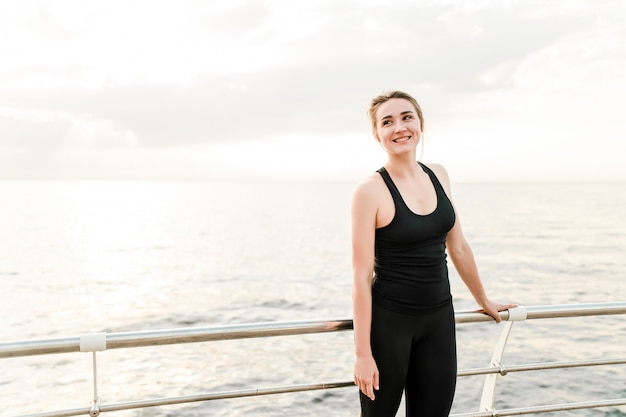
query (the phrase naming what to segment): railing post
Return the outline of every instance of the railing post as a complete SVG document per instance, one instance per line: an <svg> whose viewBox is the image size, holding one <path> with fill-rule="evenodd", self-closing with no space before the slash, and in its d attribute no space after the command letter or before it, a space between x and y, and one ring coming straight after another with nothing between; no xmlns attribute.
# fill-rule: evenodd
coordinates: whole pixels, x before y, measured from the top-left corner
<svg viewBox="0 0 626 417"><path fill-rule="evenodd" d="M93 380L94 388L93 401L89 413L90 417L98 417L100 413L100 399L98 394L97 379L97 369L96 352L106 350L107 333L91 333L80 335L80 352L92 352L93 370Z"/></svg>
<svg viewBox="0 0 626 417"><path fill-rule="evenodd" d="M502 365L502 359L513 324L516 321L526 320L527 316L527 311L523 306L519 306L508 310L509 314L507 320L494 349L490 364L491 366L500 368L500 372L487 374L483 388L479 411L487 411L495 414L494 406L495 396L495 392L498 376L500 375L505 376L507 372Z"/></svg>

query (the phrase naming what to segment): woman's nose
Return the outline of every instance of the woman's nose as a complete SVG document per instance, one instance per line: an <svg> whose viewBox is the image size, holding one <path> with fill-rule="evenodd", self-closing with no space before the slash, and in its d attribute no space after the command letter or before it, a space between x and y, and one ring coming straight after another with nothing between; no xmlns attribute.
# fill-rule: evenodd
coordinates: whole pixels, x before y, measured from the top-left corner
<svg viewBox="0 0 626 417"><path fill-rule="evenodd" d="M395 124L395 131L402 131L406 129L406 127L403 122L400 121Z"/></svg>

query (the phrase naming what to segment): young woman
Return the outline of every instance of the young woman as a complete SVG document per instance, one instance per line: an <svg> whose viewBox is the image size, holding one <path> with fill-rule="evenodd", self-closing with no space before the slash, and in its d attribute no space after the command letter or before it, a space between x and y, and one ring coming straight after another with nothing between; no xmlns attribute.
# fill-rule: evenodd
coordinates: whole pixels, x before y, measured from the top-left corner
<svg viewBox="0 0 626 417"><path fill-rule="evenodd" d="M456 348L454 315L446 259L448 254L460 276L483 311L499 322L498 312L516 306L494 303L488 298L481 282L472 251L464 236L451 199L449 177L442 166L434 164L425 165L416 161L417 145L422 139L424 124L421 108L413 97L403 92L395 91L373 98L369 111L374 137L389 156L385 165L357 186L354 192L351 213L352 221L353 311L356 359L353 379L360 390L361 412L362 417L395 417L404 391L407 417L426 416L431 417L448 416L452 403L456 381Z"/></svg>

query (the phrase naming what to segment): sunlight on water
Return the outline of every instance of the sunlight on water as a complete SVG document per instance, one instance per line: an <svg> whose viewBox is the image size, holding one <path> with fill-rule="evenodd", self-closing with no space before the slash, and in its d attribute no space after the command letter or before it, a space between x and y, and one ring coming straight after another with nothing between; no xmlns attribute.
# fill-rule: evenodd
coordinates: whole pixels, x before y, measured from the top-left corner
<svg viewBox="0 0 626 417"><path fill-rule="evenodd" d="M349 228L349 201L353 184L117 182L0 182L5 203L0 208L1 235L0 240L0 312L5 340L57 337L92 331L115 332L264 321L350 318L351 286ZM626 184L583 185L465 184L456 186L453 192L464 228L474 250L486 286L492 298L531 305L623 301L626 294L626 222L622 216L626 201ZM352 380L352 333L331 334L109 351L99 354L100 384L104 402L319 382ZM0 360L0 403L14 414L86 406L91 398L90 357L76 354ZM590 356L623 357L626 335L623 317L517 322L504 358L512 363L581 359ZM624 397L624 369L600 367L589 370L552 371L542 374L508 375L498 386L499 407L582 400L594 395L604 398ZM342 416L359 414L356 389L343 390L193 404L120 412L116 416L214 415L219 416L258 415L277 416L286 414ZM459 368L486 367L502 326L459 325ZM478 404L483 378L460 378L453 412L475 410ZM452 267L451 282L457 310L477 308ZM559 416L625 415L596 410Z"/></svg>

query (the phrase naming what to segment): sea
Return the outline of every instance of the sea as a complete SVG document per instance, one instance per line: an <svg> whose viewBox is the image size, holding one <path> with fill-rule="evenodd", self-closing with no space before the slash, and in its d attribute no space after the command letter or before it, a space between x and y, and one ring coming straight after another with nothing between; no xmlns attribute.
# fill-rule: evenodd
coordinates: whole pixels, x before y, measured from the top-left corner
<svg viewBox="0 0 626 417"><path fill-rule="evenodd" d="M298 320L351 319L350 199L355 183L260 179L243 181L0 181L0 325L2 342L66 337L88 332L123 332ZM452 185L452 193L461 224L474 253L486 291L493 300L529 306L626 301L626 183L461 183ZM351 381L354 357L352 331L321 334L196 343L183 345L110 350L98 353L98 389L102 404L226 391L261 389L301 384ZM74 353L0 359L0 416L89 407L93 399L92 354ZM528 320L514 323L504 356L503 365L602 358L626 358L626 321L624 316ZM626 365L510 373L498 380L495 409L626 398ZM105 413L114 417L137 416L294 416L355 417L359 415L357 388L348 388L181 404ZM489 323L457 324L459 370L487 367L504 324ZM452 413L478 411L484 376L459 377ZM450 262L450 278L456 310L475 310L477 306ZM626 416L626 406L550 413L559 416Z"/></svg>

